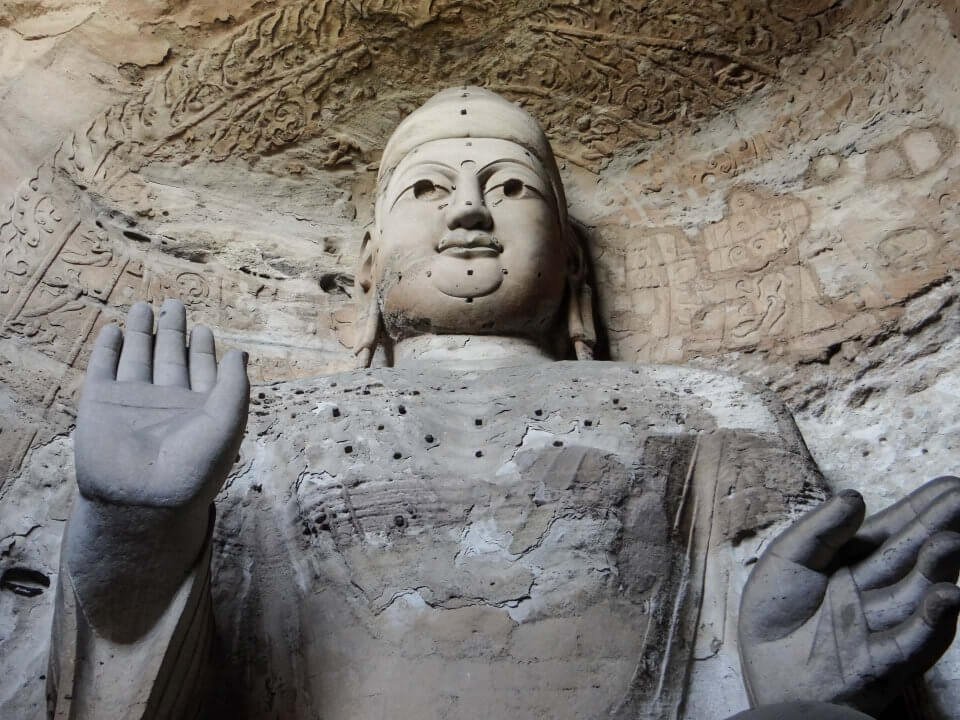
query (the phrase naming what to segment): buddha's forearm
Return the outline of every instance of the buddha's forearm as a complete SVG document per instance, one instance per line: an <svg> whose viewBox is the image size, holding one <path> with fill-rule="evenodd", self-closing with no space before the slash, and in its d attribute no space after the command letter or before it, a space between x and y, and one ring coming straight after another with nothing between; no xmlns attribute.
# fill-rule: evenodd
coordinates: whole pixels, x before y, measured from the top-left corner
<svg viewBox="0 0 960 720"><path fill-rule="evenodd" d="M65 535L61 570L69 573L85 615L98 633L118 641L133 641L147 631L160 616L199 557L212 520L210 508L202 505L173 508L148 508L112 505L77 496Z"/></svg>
<svg viewBox="0 0 960 720"><path fill-rule="evenodd" d="M732 716L726 720L810 720L814 719L819 720L873 720L873 718L849 707L819 702L789 702L757 707Z"/></svg>

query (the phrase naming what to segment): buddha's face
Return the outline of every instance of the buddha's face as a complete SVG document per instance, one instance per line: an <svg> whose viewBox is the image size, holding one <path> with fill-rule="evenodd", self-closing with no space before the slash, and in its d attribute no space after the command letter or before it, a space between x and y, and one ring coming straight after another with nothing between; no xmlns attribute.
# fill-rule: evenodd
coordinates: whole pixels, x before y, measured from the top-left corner
<svg viewBox="0 0 960 720"><path fill-rule="evenodd" d="M515 143L489 138L435 140L416 147L399 163L379 196L377 249L370 270L379 287L382 316L388 334L395 339L421 333L454 334L506 334L539 338L553 324L564 297L570 252L561 232L558 209L548 177L537 158Z"/></svg>

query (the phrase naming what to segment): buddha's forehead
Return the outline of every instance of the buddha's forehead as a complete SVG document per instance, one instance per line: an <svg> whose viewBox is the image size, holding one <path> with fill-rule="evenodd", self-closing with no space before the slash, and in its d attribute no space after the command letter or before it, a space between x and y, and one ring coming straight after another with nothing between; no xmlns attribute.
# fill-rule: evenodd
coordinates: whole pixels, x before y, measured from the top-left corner
<svg viewBox="0 0 960 720"><path fill-rule="evenodd" d="M403 178L420 170L435 167L445 168L455 172L463 168L473 169L477 171L502 163L506 165L524 168L549 183L549 174L539 159L522 145L505 139L503 138L475 138L438 139L426 142L414 148L399 162L389 178L386 186L380 189L385 193L389 187Z"/></svg>

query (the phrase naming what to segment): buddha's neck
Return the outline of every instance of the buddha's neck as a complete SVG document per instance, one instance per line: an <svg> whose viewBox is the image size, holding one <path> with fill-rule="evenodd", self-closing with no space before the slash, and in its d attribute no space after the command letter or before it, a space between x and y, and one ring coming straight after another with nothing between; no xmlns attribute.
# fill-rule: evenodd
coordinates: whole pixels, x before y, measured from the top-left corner
<svg viewBox="0 0 960 720"><path fill-rule="evenodd" d="M549 362L555 360L532 340L512 337L483 335L422 335L407 338L394 345L394 367L406 367L427 363L435 366L476 367L488 368Z"/></svg>

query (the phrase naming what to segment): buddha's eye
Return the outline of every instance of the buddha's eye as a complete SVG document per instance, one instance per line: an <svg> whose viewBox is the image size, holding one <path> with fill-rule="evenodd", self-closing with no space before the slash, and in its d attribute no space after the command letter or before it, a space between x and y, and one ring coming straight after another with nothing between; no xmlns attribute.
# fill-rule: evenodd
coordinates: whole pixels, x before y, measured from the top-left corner
<svg viewBox="0 0 960 720"><path fill-rule="evenodd" d="M412 189L414 197L419 200L440 200L448 194L448 190L428 179L422 179L415 182Z"/></svg>
<svg viewBox="0 0 960 720"><path fill-rule="evenodd" d="M503 183L503 193L506 197L513 198L519 197L523 194L524 184L520 179L512 178Z"/></svg>
<svg viewBox="0 0 960 720"><path fill-rule="evenodd" d="M500 204L506 199L518 200L538 197L542 197L540 192L528 183L521 179L514 177L508 177L507 179L494 181L487 191L488 202L494 205Z"/></svg>

